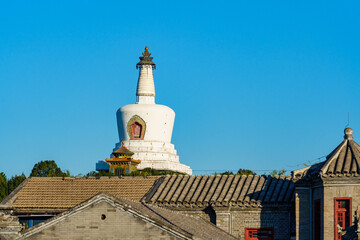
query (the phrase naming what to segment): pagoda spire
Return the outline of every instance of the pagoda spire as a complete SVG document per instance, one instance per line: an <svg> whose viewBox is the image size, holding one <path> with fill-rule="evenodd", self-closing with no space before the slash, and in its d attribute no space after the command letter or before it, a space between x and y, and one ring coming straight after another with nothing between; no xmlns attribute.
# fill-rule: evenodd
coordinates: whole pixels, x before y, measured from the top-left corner
<svg viewBox="0 0 360 240"><path fill-rule="evenodd" d="M152 59L154 58L149 56L152 54L147 50L149 49L146 45L145 50L142 54L143 56L138 58L140 58L140 62L137 63L136 68L139 69L139 76L137 88L137 94L136 92L137 99L136 103L139 104L154 104L155 102L155 89L153 75L153 71L156 67L155 63L153 63Z"/></svg>

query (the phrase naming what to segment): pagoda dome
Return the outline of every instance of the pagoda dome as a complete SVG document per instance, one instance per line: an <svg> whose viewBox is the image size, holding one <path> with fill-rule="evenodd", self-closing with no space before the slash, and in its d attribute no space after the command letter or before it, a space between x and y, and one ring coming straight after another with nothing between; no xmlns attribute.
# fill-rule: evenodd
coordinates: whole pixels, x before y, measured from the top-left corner
<svg viewBox="0 0 360 240"><path fill-rule="evenodd" d="M164 105L154 104L130 104L122 107L118 110L117 114L118 122L119 138L121 141L128 140L135 140L138 138L139 140L156 141L170 143L171 141L175 117L175 112L170 108ZM141 128L144 128L144 133L137 136L134 136L130 126L132 122L141 124Z"/></svg>

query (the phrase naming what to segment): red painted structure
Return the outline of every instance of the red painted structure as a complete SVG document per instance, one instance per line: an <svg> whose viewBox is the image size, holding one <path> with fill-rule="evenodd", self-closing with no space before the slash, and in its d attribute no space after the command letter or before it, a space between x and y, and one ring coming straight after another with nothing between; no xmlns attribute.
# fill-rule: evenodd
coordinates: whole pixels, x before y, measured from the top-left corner
<svg viewBox="0 0 360 240"><path fill-rule="evenodd" d="M274 229L272 228L266 227L262 227L260 228L245 228L245 240L274 240Z"/></svg>
<svg viewBox="0 0 360 240"><path fill-rule="evenodd" d="M345 197L347 198L334 198L334 239L337 240L341 240L341 233L339 233L339 226L343 229L344 229L350 226L352 222L351 215L351 206L352 204L351 200L353 200L349 197Z"/></svg>
<svg viewBox="0 0 360 240"><path fill-rule="evenodd" d="M142 128L141 124L140 124L137 122L136 122L131 125L132 137L131 139L134 140L138 139L142 139L141 132L142 134Z"/></svg>

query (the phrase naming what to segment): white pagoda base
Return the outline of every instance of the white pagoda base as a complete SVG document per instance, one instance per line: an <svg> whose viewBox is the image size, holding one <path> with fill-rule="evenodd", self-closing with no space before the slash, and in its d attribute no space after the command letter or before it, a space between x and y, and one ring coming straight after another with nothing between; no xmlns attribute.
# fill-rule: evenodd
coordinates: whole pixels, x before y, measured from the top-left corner
<svg viewBox="0 0 360 240"><path fill-rule="evenodd" d="M173 144L169 143L151 141L141 140L124 140L124 146L135 154L131 158L142 161L137 167L138 169L151 168L158 170L169 170L184 173L191 175L193 170L188 166L180 163L179 158ZM121 145L121 143L117 143L114 150L118 149Z"/></svg>

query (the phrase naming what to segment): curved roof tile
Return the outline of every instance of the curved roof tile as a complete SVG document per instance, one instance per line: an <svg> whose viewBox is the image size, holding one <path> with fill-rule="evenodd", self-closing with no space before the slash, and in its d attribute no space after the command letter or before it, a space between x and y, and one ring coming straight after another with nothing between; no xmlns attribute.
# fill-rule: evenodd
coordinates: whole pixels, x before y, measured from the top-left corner
<svg viewBox="0 0 360 240"><path fill-rule="evenodd" d="M168 180L163 181L156 191L149 192L152 196L148 196L143 199L150 199L149 203L161 206L182 206L189 207L193 206L202 207L210 205L223 206L241 206L249 204L256 207L267 204L287 204L293 201L294 187L293 177L289 176L275 176L241 175L226 175L194 176L189 177L185 175L167 176ZM171 199L170 204L168 199Z"/></svg>

